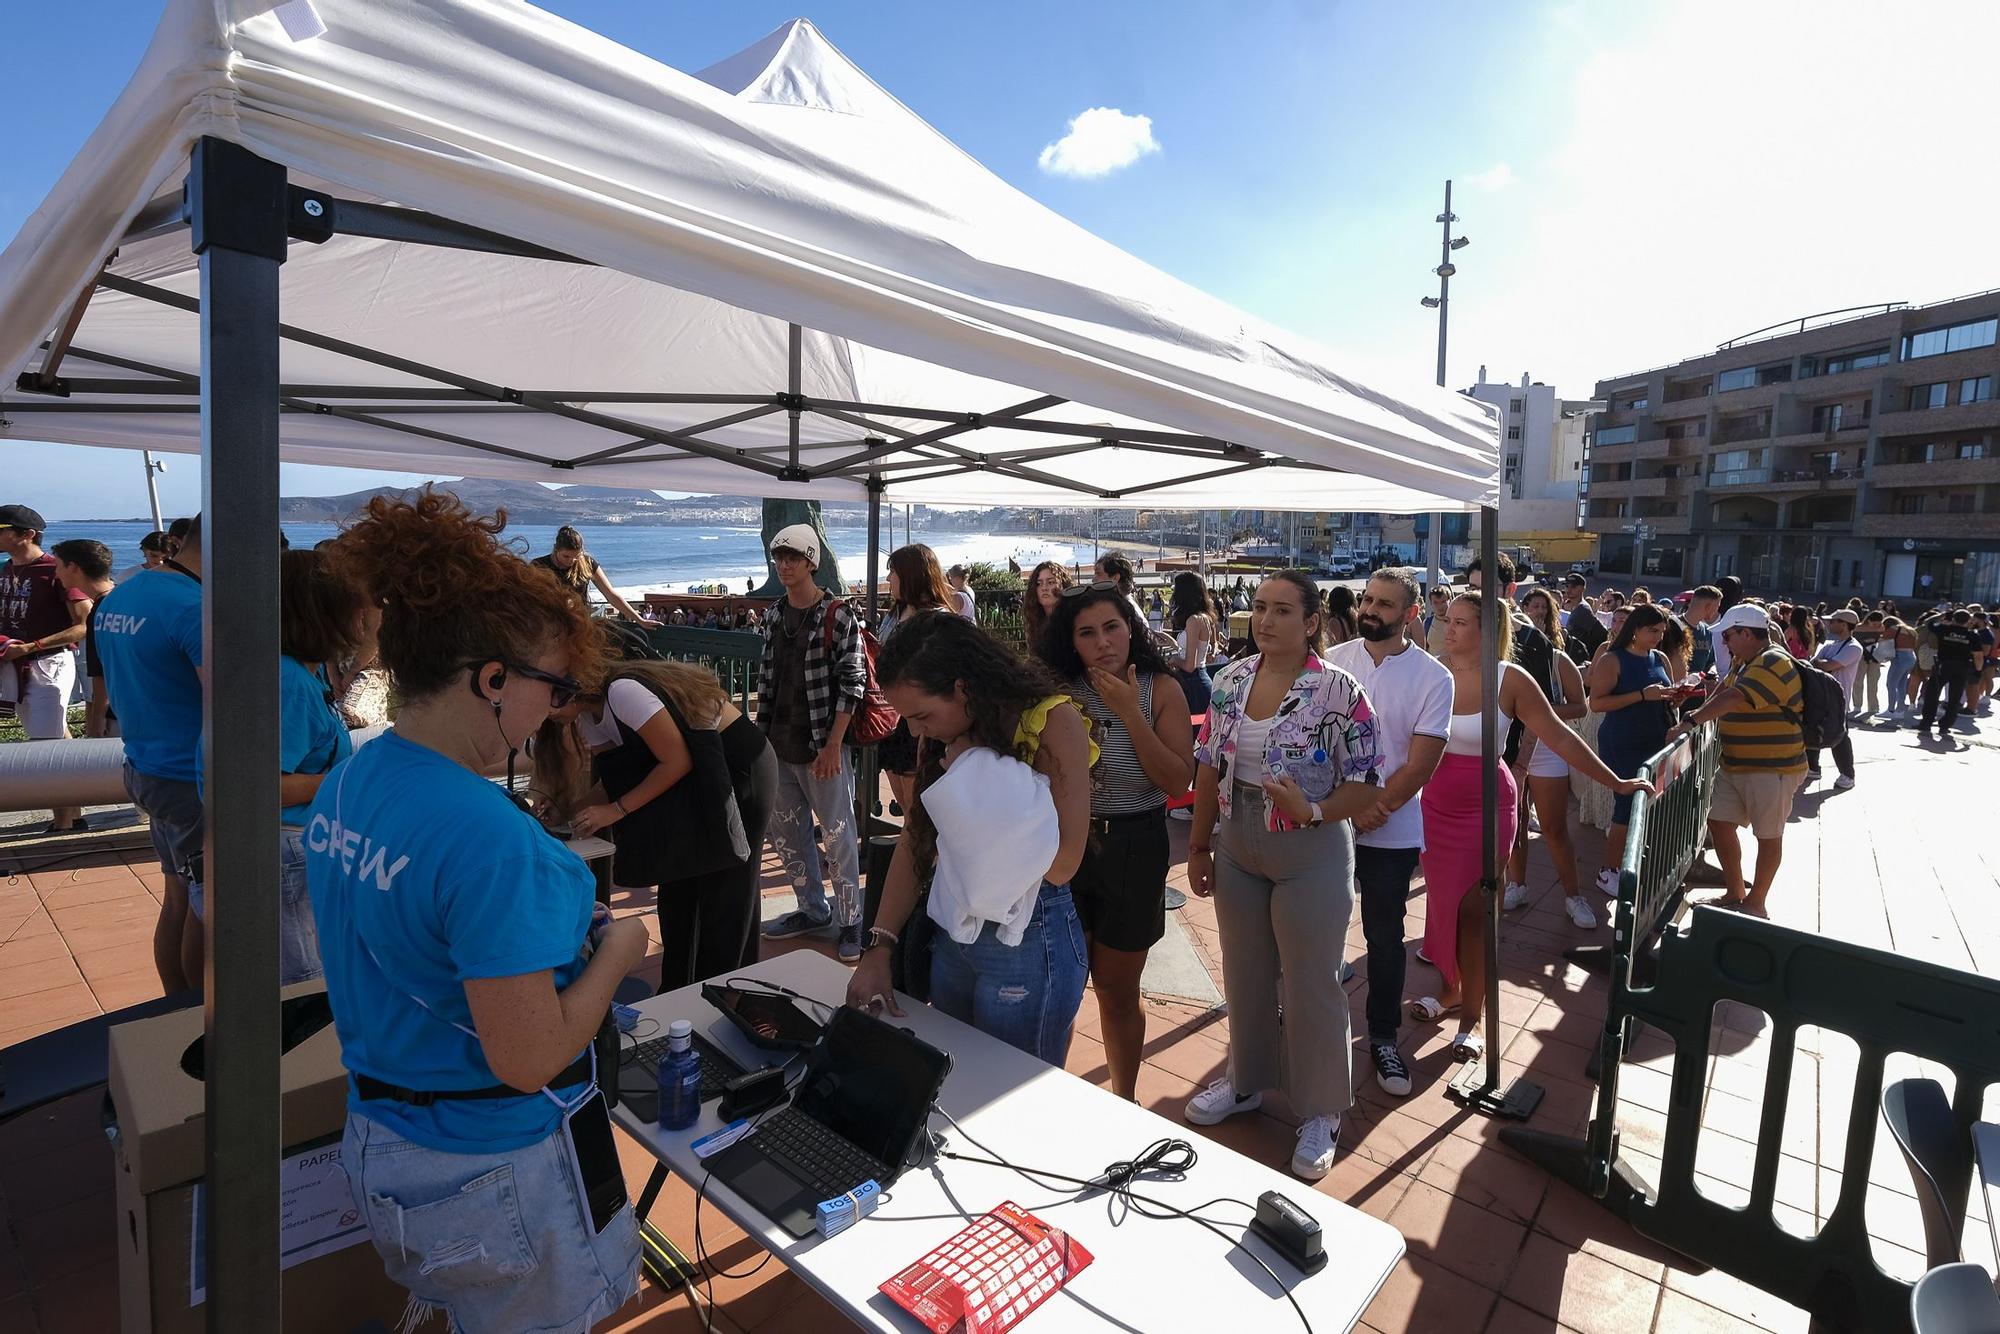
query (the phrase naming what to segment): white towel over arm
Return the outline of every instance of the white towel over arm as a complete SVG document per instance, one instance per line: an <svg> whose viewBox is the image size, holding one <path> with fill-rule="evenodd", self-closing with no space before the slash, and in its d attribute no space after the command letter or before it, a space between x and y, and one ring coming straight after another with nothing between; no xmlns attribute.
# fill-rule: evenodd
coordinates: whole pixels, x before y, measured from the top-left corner
<svg viewBox="0 0 2000 1334"><path fill-rule="evenodd" d="M937 831L937 865L929 899L929 916L958 943L972 944L987 921L996 924L999 942L1011 948L1020 944L1039 895L1042 874L1056 857L1060 841L1059 822L1048 778L1019 760L979 746L963 753L919 798Z"/></svg>

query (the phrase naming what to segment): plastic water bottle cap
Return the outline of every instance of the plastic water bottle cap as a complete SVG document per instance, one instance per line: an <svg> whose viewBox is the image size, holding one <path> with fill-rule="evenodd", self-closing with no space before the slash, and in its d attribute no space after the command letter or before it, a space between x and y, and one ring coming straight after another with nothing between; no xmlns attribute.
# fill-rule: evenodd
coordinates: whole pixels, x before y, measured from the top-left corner
<svg viewBox="0 0 2000 1334"><path fill-rule="evenodd" d="M677 1048L682 1048L691 1045L692 1026L690 1021L684 1018L672 1020L669 1024L667 1030L670 1046Z"/></svg>

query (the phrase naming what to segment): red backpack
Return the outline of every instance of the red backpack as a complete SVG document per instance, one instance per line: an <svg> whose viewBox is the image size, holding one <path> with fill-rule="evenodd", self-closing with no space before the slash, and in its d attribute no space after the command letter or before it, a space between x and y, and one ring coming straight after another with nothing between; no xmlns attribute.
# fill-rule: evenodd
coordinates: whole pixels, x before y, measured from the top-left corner
<svg viewBox="0 0 2000 1334"><path fill-rule="evenodd" d="M864 657L865 679L863 698L853 716L845 737L845 745L864 746L877 744L893 733L900 721L900 715L887 700L878 683L876 667L880 646L874 634L857 615L856 620ZM844 599L832 599L823 618L823 635L828 657L832 656L834 646L833 627L835 608L848 607Z"/></svg>

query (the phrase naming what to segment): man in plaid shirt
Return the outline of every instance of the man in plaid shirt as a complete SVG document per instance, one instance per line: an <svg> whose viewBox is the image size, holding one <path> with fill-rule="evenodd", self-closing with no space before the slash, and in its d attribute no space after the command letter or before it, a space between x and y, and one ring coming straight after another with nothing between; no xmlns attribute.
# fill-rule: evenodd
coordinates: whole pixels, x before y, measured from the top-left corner
<svg viewBox="0 0 2000 1334"><path fill-rule="evenodd" d="M854 777L843 742L866 688L866 667L859 625L851 609L816 586L815 573L820 560L819 536L809 524L786 526L774 536L770 549L785 595L765 618L765 644L759 680L758 721L770 741L779 767L778 790L769 835L795 890L798 908L763 925L766 939L782 939L837 925L839 956L850 963L862 955L862 901L854 811ZM812 833L816 819L832 866L834 902L829 905L822 880L821 856Z"/></svg>

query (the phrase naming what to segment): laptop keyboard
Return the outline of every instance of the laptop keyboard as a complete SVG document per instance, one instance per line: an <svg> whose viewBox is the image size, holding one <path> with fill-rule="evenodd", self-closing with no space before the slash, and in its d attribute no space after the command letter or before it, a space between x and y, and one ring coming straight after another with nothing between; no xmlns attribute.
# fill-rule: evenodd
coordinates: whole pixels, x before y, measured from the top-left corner
<svg viewBox="0 0 2000 1334"><path fill-rule="evenodd" d="M869 1180L884 1182L889 1174L886 1167L817 1122L790 1107L782 1108L756 1129L753 1139L766 1153L781 1160L824 1199L840 1195Z"/></svg>
<svg viewBox="0 0 2000 1334"><path fill-rule="evenodd" d="M700 1061L701 1075L700 1099L704 1101L720 1097L727 1082L745 1073L739 1065L697 1032L692 1035L692 1046ZM635 1059L653 1080L657 1080L659 1066L669 1052L669 1038L662 1036L638 1043L630 1052L630 1058Z"/></svg>

